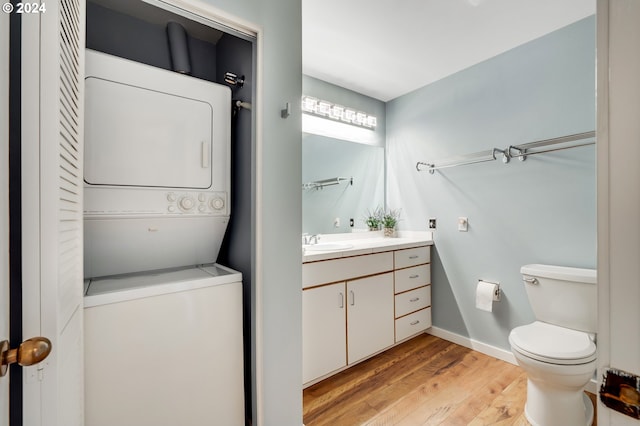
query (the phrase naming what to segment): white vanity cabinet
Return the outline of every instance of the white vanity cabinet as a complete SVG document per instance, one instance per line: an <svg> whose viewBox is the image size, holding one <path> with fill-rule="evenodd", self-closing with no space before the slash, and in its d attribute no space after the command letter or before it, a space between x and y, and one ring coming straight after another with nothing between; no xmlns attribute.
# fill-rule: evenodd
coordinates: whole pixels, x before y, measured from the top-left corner
<svg viewBox="0 0 640 426"><path fill-rule="evenodd" d="M303 382L306 383L328 374L386 348L394 344L393 261L392 251L375 254L313 262L303 264Z"/></svg>
<svg viewBox="0 0 640 426"><path fill-rule="evenodd" d="M304 290L302 294L303 332L302 340L303 346L303 383L310 381L346 366L346 347L347 343L345 323L346 319L346 282L342 282Z"/></svg>
<svg viewBox="0 0 640 426"><path fill-rule="evenodd" d="M383 274L347 282L347 320L348 364L352 364L386 348L394 345L394 331L393 320L394 316L393 289L393 273Z"/></svg>
<svg viewBox="0 0 640 426"><path fill-rule="evenodd" d="M430 246L424 245L417 247L353 255L342 253L339 257L303 263L302 315L303 319L303 383L307 385L382 351L407 338L425 330L431 326Z"/></svg>
<svg viewBox="0 0 640 426"><path fill-rule="evenodd" d="M389 273L316 287L304 290L302 303L303 313L303 382L305 383L363 359L394 344L394 332L393 273Z"/></svg>
<svg viewBox="0 0 640 426"><path fill-rule="evenodd" d="M395 342L399 342L425 330L431 326L431 284L430 261L430 246L419 247L394 251L395 310Z"/></svg>

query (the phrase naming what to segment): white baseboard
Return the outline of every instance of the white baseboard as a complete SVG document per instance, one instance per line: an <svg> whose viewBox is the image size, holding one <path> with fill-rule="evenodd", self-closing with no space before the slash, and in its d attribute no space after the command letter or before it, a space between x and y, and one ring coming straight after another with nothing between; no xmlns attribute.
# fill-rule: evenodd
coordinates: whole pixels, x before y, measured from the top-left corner
<svg viewBox="0 0 640 426"><path fill-rule="evenodd" d="M469 348L484 354L510 363L516 365L518 365L514 355L511 351L505 350L452 332L436 327L432 327L426 331L426 333L465 347ZM598 395L596 379L592 379L590 383L585 387L588 392Z"/></svg>
<svg viewBox="0 0 640 426"><path fill-rule="evenodd" d="M427 330L427 333L459 345L475 350L479 352L507 362L517 365L516 359L515 358L511 351L505 350L464 336L436 327L432 327Z"/></svg>

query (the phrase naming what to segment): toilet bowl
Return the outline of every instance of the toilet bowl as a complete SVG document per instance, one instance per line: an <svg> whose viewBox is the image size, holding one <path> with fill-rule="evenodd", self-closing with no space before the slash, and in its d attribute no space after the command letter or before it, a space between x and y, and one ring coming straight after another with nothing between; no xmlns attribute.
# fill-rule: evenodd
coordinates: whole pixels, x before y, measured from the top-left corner
<svg viewBox="0 0 640 426"><path fill-rule="evenodd" d="M593 405L583 391L596 371L597 348L595 342L596 318L596 270L543 265L525 265L521 269L528 297L536 318L533 323L514 328L509 335L510 346L517 362L527 374L527 398L524 415L533 426L580 426L591 425L593 420Z"/></svg>
<svg viewBox="0 0 640 426"><path fill-rule="evenodd" d="M515 328L509 336L512 351L518 363L528 375L525 417L534 426L578 426L591 425L593 420L593 408L590 400L583 391L596 370L596 347L590 334L536 321L531 324Z"/></svg>

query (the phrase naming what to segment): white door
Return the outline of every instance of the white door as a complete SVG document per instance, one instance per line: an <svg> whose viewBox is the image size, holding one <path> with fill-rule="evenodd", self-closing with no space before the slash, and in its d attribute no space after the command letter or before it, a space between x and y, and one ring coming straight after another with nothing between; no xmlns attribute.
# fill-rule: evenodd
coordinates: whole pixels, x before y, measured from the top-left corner
<svg viewBox="0 0 640 426"><path fill-rule="evenodd" d="M640 159L640 53L640 3L636 0L598 0L598 43L597 47L598 79L597 89L598 109L598 277L599 293L598 318L599 378L609 369L617 369L636 376L640 375L640 334L638 328L640 321L640 231L640 169L637 164ZM610 409L600 402L598 406L598 425L630 426L639 424L638 420ZM606 392L617 396L617 392Z"/></svg>
<svg viewBox="0 0 640 426"><path fill-rule="evenodd" d="M24 426L74 426L83 424L82 273L82 218L83 94L85 5L83 0L64 0L39 3L46 6L46 11L22 15L22 75L22 218L23 336L45 336L52 341L52 352L46 360L36 366L23 368L24 404Z"/></svg>
<svg viewBox="0 0 640 426"><path fill-rule="evenodd" d="M0 341L7 340L9 336L9 256L8 223L9 219L8 204L8 99L9 77L9 56L8 52L9 44L9 17L8 13L1 13L0 18L0 172L0 277ZM9 400L9 376L0 378L0 426L8 426Z"/></svg>

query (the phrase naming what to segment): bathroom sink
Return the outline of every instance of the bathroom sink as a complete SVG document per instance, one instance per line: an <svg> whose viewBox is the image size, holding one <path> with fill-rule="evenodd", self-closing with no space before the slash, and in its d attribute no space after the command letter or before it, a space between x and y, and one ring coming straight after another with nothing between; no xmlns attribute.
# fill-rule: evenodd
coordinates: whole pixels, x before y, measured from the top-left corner
<svg viewBox="0 0 640 426"><path fill-rule="evenodd" d="M338 243L319 243L317 244L303 245L303 248L307 251L328 251L351 249L354 246L350 244Z"/></svg>

